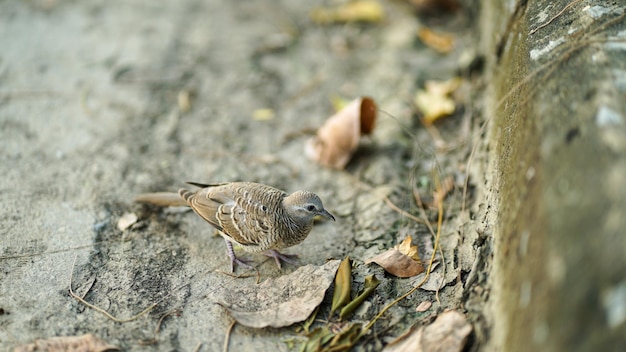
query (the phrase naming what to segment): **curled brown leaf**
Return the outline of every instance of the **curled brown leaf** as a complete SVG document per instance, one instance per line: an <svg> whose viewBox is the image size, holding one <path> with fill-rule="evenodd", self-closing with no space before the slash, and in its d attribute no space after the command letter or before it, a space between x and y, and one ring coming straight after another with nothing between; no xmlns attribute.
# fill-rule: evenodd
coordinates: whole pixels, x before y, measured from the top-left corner
<svg viewBox="0 0 626 352"><path fill-rule="evenodd" d="M411 237L407 237L401 244L365 261L366 265L373 262L379 265L389 273L395 276L405 278L417 275L423 272L424 268L417 253L417 247L411 245Z"/></svg>
<svg viewBox="0 0 626 352"><path fill-rule="evenodd" d="M355 150L358 146L361 135L371 134L375 126L377 111L375 102L370 97L362 97L352 101L346 106L328 119L324 125L318 129L316 136L307 141L305 148L306 155L311 159L324 166L337 169L342 169L346 166Z"/></svg>

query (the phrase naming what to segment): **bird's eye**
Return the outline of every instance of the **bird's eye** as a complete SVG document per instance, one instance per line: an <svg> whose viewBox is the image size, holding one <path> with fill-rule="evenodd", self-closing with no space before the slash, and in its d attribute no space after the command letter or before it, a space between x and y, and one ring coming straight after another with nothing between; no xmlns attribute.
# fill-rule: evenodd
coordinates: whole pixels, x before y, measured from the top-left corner
<svg viewBox="0 0 626 352"><path fill-rule="evenodd" d="M316 207L313 205L310 204L306 206L306 210L310 212L312 212L316 210Z"/></svg>

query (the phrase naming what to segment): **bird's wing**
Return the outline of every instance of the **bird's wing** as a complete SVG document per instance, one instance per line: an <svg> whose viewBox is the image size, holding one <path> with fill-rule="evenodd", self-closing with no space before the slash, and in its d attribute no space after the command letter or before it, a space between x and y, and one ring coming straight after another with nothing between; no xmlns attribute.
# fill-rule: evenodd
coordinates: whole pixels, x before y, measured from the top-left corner
<svg viewBox="0 0 626 352"><path fill-rule="evenodd" d="M275 209L275 203L273 199L283 194L283 192L269 187L265 188L256 184L242 183L233 183L204 188L195 192L181 190L180 194L189 204L196 213L234 241L244 246L263 246L264 242L269 240L273 223L270 215ZM275 192L277 196L272 196Z"/></svg>
<svg viewBox="0 0 626 352"><path fill-rule="evenodd" d="M230 183L231 182L213 183L207 184L203 183L188 181L185 183L192 185L202 188L213 187L222 186Z"/></svg>

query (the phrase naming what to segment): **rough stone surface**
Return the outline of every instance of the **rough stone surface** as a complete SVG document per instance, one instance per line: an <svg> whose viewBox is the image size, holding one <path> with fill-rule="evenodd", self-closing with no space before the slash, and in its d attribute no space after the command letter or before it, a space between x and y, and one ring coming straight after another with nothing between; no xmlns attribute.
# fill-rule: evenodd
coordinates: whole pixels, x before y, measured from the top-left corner
<svg viewBox="0 0 626 352"><path fill-rule="evenodd" d="M626 200L626 77L626 9L622 2L543 1L491 1L484 9L482 21L486 50L495 53L490 59L490 100L487 118L490 122L489 144L491 159L487 174L488 181L486 220L493 226L494 256L492 279L491 324L493 328L490 349L511 351L626 350L626 289L626 239L624 235Z"/></svg>

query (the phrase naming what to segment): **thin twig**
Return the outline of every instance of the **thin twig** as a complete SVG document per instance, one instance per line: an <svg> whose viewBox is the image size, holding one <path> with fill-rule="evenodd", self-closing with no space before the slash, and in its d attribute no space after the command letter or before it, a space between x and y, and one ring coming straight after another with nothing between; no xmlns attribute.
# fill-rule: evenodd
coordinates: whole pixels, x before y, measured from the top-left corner
<svg viewBox="0 0 626 352"><path fill-rule="evenodd" d="M75 250L90 248L94 247L96 245L115 242L111 240L103 240L105 241L100 241L85 245L61 249L54 250L38 253L32 253L20 254L5 256L0 256L0 260L13 259L17 259L30 257L44 255L60 253Z"/></svg>
<svg viewBox="0 0 626 352"><path fill-rule="evenodd" d="M160 328L165 318L176 313L178 313L182 311L179 309L173 309L163 314L159 320L154 331L154 336L152 339L148 340L140 340L139 343L141 345L149 345L157 343L158 333L160 332Z"/></svg>
<svg viewBox="0 0 626 352"><path fill-rule="evenodd" d="M132 321L137 319L146 314L157 306L161 301L154 303L136 315L126 319L120 319L113 316L105 310L85 301L84 299L79 296L75 294L72 288L72 281L74 268L77 257L76 255L73 262L69 279L69 292L72 297L80 302L86 306L103 314L112 320L119 323L123 323Z"/></svg>
<svg viewBox="0 0 626 352"><path fill-rule="evenodd" d="M432 236L436 236L436 233L430 222L424 209L424 204L422 201L416 186L414 184L412 185L413 191L413 195L417 205L418 209L423 220L423 225L424 223L427 227Z"/></svg>
<svg viewBox="0 0 626 352"><path fill-rule="evenodd" d="M260 273L256 267L254 267L254 269L256 273L255 275L249 274L238 274L226 272L218 269L215 270L215 272L228 276L239 279L240 278L248 278L254 276L256 276L256 283L257 285L260 281Z"/></svg>
<svg viewBox="0 0 626 352"><path fill-rule="evenodd" d="M89 286L85 292L82 296L81 298L84 299L89 292L93 287L94 283L95 285L96 280L95 276L94 278L91 282Z"/></svg>
<svg viewBox="0 0 626 352"><path fill-rule="evenodd" d="M424 284L428 279L434 262L435 254L437 251L440 236L441 232L441 227L443 219L443 205L440 203L438 206L438 227L435 239L434 248L433 252L431 256L428 268L424 277L419 283L410 290L390 303L386 306L364 327L359 336L360 337L364 335L384 313L388 310L393 306L407 297L414 292Z"/></svg>
<svg viewBox="0 0 626 352"><path fill-rule="evenodd" d="M0 325L0 329L4 331L9 340L11 340L11 341L13 345L17 345L19 344L17 340L14 337L5 327Z"/></svg>
<svg viewBox="0 0 626 352"><path fill-rule="evenodd" d="M535 28L535 29L531 30L529 34L531 35L535 33L541 29L547 26L552 23L555 19L562 15L565 11L574 5L583 0L572 0L569 4L564 7L561 11L547 21Z"/></svg>
<svg viewBox="0 0 626 352"><path fill-rule="evenodd" d="M226 332L223 349L223 352L228 352L228 349L230 337L232 330L233 330L236 323L236 320L233 320L229 326Z"/></svg>

